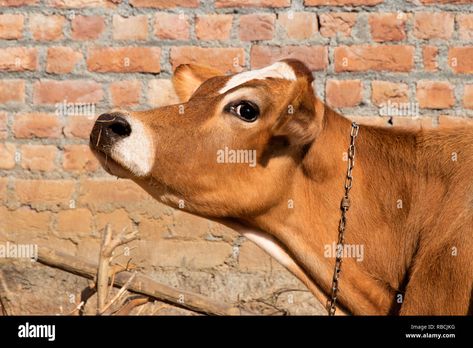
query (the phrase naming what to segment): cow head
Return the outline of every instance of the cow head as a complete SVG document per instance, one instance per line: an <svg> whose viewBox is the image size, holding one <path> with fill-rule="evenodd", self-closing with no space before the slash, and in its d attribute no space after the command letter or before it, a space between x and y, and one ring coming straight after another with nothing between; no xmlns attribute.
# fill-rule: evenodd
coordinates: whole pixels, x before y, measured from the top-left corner
<svg viewBox="0 0 473 348"><path fill-rule="evenodd" d="M108 172L117 176L132 179L158 200L170 206L177 207L198 215L210 217L231 217L252 216L263 213L279 202L287 199L287 193L290 188L292 175L321 128L322 118L315 110L315 99L311 83L313 79L309 69L300 62L293 60L284 60L262 69L244 72L227 76L213 69L192 65L182 65L177 68L173 77L174 86L181 103L145 111L117 111L101 115L96 122L90 135L90 146Z"/></svg>

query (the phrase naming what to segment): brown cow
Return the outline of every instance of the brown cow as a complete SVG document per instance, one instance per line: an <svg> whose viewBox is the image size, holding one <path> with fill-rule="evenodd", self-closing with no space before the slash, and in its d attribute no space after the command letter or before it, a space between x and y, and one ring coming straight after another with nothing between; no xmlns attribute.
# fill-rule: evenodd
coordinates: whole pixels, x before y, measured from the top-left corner
<svg viewBox="0 0 473 348"><path fill-rule="evenodd" d="M120 111L99 116L91 134L91 146L106 170L112 174L133 180L160 202L228 225L255 242L302 280L320 301L325 302L330 295L340 214L340 200L343 196L347 168L346 155L350 140L351 122L315 98L310 71L299 61L286 60L262 69L226 76L213 69L190 65L179 66L172 80L182 103L141 112ZM465 127L439 130L404 130L360 125L356 146L356 164L345 238L338 304L340 311L352 314L387 314L464 315L472 312L473 258L473 129Z"/></svg>

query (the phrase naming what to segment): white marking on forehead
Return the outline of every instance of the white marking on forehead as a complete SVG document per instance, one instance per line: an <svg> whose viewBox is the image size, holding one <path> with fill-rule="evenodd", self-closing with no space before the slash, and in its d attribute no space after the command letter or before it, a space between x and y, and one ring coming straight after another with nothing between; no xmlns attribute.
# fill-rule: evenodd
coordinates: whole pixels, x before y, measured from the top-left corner
<svg viewBox="0 0 473 348"><path fill-rule="evenodd" d="M283 62L277 62L265 68L249 71L244 72L236 75L229 79L226 84L223 88L219 90L219 94L224 94L229 90L235 87L254 79L262 80L270 77L284 79L293 81L297 79L296 75L293 69L287 64Z"/></svg>

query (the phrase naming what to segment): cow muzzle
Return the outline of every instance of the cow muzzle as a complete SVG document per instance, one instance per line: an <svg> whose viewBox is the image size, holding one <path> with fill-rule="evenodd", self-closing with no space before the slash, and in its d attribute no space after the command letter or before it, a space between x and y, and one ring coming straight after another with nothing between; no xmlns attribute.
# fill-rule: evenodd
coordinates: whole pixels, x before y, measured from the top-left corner
<svg viewBox="0 0 473 348"><path fill-rule="evenodd" d="M141 177L149 174L153 165L154 151L152 139L142 123L128 114L117 112L101 114L97 119L90 134L90 147L99 159L106 170L111 173L120 176L134 176ZM132 175L124 175L123 170L128 174Z"/></svg>

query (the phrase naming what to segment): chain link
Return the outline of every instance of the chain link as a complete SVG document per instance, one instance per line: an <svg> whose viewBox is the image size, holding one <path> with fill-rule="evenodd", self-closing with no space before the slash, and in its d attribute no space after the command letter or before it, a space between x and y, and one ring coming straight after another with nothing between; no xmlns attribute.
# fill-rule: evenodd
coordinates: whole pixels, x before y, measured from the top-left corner
<svg viewBox="0 0 473 348"><path fill-rule="evenodd" d="M339 288L339 279L341 271L342 260L343 254L346 223L346 215L350 205L349 193L352 187L353 179L352 173L355 163L355 156L356 152L355 145L355 140L358 134L359 129L359 125L354 122L352 124L350 136L350 144L348 150L348 158L347 171L344 184L345 193L341 201L340 210L341 208L341 215L338 228L338 239L336 251L336 257L332 281L331 296L327 303L328 316L334 316L336 311L336 304Z"/></svg>

